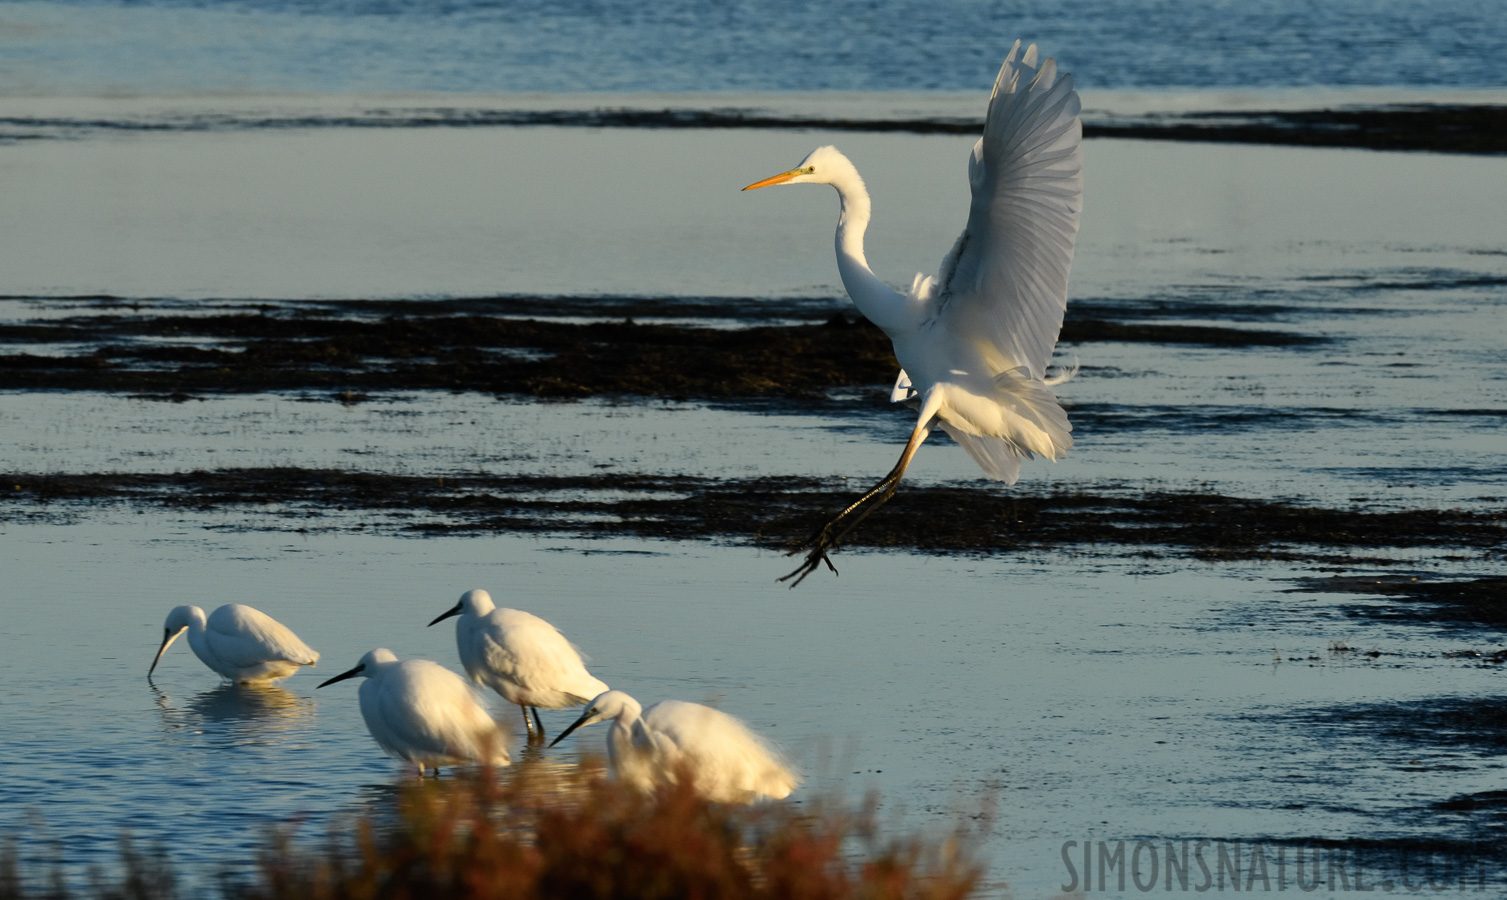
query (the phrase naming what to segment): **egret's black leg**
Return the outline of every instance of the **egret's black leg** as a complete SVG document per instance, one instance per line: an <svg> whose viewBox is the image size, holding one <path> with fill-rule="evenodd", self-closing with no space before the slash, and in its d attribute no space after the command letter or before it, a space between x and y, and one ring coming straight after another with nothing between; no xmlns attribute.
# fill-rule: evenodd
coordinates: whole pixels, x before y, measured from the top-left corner
<svg viewBox="0 0 1507 900"><path fill-rule="evenodd" d="M538 741L543 742L546 738L545 731L539 716L537 707L531 707L534 721L538 728Z"/></svg>
<svg viewBox="0 0 1507 900"><path fill-rule="evenodd" d="M836 575L837 571L828 557L829 552L836 549L842 539L875 510L893 496L908 465L920 445L929 434L930 428L919 424L912 434L899 460L885 478L816 531L805 541L786 555L795 555L805 551L806 559L798 568L778 580L782 582L795 578L790 588L797 586L823 563Z"/></svg>
<svg viewBox="0 0 1507 900"><path fill-rule="evenodd" d="M825 524L803 543L786 555L794 555L804 551L808 554L800 567L778 580L783 582L795 577L792 588L799 584L823 563L836 575L837 571L828 556L829 552L836 549L841 539L877 508L893 496L898 486L899 477L894 471L876 486Z"/></svg>
<svg viewBox="0 0 1507 900"><path fill-rule="evenodd" d="M529 711L529 707L523 704L519 704L520 708L525 724L528 742L532 743L538 739L535 735L534 723L530 720Z"/></svg>

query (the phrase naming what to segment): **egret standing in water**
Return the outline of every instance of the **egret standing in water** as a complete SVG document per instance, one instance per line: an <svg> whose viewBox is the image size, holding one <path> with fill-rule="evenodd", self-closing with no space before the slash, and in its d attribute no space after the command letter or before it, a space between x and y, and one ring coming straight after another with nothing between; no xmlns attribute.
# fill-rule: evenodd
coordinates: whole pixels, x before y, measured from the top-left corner
<svg viewBox="0 0 1507 900"><path fill-rule="evenodd" d="M831 184L840 196L841 211L835 239L839 272L845 288L863 315L888 335L901 368L891 399L918 408L919 418L895 467L872 489L825 524L792 553L807 552L803 565L785 577L797 584L824 562L835 573L828 555L853 528L894 493L913 455L934 427L944 429L994 480L1015 483L1022 460L1038 456L1058 460L1072 445L1071 426L1051 387L1066 379L1046 377L1063 318L1068 277L1078 231L1082 192L1080 103L1069 74L1058 78L1054 59L1039 63L1035 44L1022 54L1017 40L1001 67L989 102L983 136L975 145L967 167L972 198L965 229L945 258L935 279L918 275L905 293L890 288L873 273L864 256L863 239L870 217L870 198L856 168L830 145L813 150L795 169L749 185L745 190L780 184Z"/></svg>
<svg viewBox="0 0 1507 900"><path fill-rule="evenodd" d="M166 619L162 641L148 673L149 677L171 644L186 630L191 650L206 666L235 683L269 682L289 676L302 666L314 666L320 655L305 644L289 629L271 617L251 607L239 604L228 604L219 607L207 617L201 607L189 605L179 606L170 611Z"/></svg>
<svg viewBox="0 0 1507 900"><path fill-rule="evenodd" d="M581 706L591 698L609 690L607 685L587 672L579 652L552 624L525 611L496 607L488 591L473 589L463 594L456 605L430 622L430 626L457 615L456 638L461 663L473 682L486 686L521 708L530 740L544 741L545 735L537 708L559 709ZM532 707L533 721L528 716Z"/></svg>
<svg viewBox="0 0 1507 900"><path fill-rule="evenodd" d="M461 676L427 659L399 661L392 651L380 647L365 654L357 666L320 684L319 688L354 677L367 678L359 690L360 709L373 739L389 754L415 765L421 778L426 766L436 768L468 762L489 762L500 766L510 764L502 731Z"/></svg>
<svg viewBox="0 0 1507 900"><path fill-rule="evenodd" d="M709 799L721 802L750 802L762 798L788 797L799 781L781 759L778 751L733 716L700 704L670 700L653 704L646 710L630 695L614 689L594 698L582 716L550 744L551 748L580 727L608 719L614 720L606 741L613 772L624 781L644 791L673 781L678 773L685 770L694 776L697 791Z"/></svg>

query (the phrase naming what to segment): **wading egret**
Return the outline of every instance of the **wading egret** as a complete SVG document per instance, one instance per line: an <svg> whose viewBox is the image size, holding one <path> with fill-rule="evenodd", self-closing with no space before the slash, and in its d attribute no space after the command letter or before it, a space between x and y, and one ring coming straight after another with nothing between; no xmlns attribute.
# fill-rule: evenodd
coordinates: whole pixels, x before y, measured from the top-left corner
<svg viewBox="0 0 1507 900"><path fill-rule="evenodd" d="M799 583L823 562L836 573L827 555L859 522L893 495L912 457L934 427L944 429L992 479L1015 483L1022 460L1040 456L1056 461L1072 446L1071 426L1051 387L1066 379L1046 377L1063 318L1068 277L1078 230L1082 195L1080 102L1069 74L1058 78L1054 59L1039 62L1034 43L1021 54L1018 40L1002 64L988 106L983 135L974 147L967 167L972 199L964 231L942 261L937 278L916 276L908 291L895 291L876 276L865 259L863 237L870 218L870 198L854 165L831 145L814 150L794 169L747 186L744 191L777 184L826 183L838 190L841 208L835 239L839 272L845 288L863 315L888 335L901 368L891 399L918 408L919 418L895 467L874 488L827 522L791 554L807 552L803 565L785 577Z"/></svg>
<svg viewBox="0 0 1507 900"><path fill-rule="evenodd" d="M201 607L189 605L175 607L166 617L162 641L148 673L149 677L170 645L187 629L191 650L208 667L233 682L246 683L276 680L289 676L302 666L314 666L320 655L308 647L288 628L259 610L240 604L228 604L219 607L207 617Z"/></svg>
<svg viewBox="0 0 1507 900"><path fill-rule="evenodd" d="M415 765L421 777L426 766L437 769L444 765L486 761L498 766L510 764L503 733L463 678L438 664L427 660L399 661L392 651L380 647L367 652L355 667L320 684L319 688L356 676L367 679L359 689L360 709L373 739L389 754Z"/></svg>
<svg viewBox="0 0 1507 900"><path fill-rule="evenodd" d="M696 790L708 799L721 802L750 802L764 797L786 798L799 782L774 747L749 730L740 720L713 708L694 703L670 700L657 703L645 709L630 695L614 689L592 699L584 714L551 743L551 748L580 727L608 719L615 720L607 736L609 758L615 774L625 782L645 791L673 780L682 768L694 775Z"/></svg>
<svg viewBox="0 0 1507 900"><path fill-rule="evenodd" d="M457 615L456 640L461 662L472 681L490 688L510 702L519 705L531 740L546 738L537 708L560 709L581 706L590 699L609 690L607 685L587 672L579 652L553 625L525 611L496 607L488 591L473 589L463 594L456 605L430 622L430 626ZM528 716L533 708L533 722Z"/></svg>

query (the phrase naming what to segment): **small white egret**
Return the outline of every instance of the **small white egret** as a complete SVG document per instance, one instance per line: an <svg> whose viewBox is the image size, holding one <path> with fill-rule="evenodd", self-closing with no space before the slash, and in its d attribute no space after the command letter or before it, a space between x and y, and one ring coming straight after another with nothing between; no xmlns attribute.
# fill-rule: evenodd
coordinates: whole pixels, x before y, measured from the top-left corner
<svg viewBox="0 0 1507 900"><path fill-rule="evenodd" d="M530 740L546 738L537 708L560 709L580 706L610 688L587 671L579 652L552 624L525 611L496 607L488 591L475 588L463 594L456 605L430 622L430 626L457 615L456 638L461 663L473 682L486 686L521 708ZM532 707L533 721L528 718Z"/></svg>
<svg viewBox="0 0 1507 900"><path fill-rule="evenodd" d="M681 767L693 774L697 791L709 799L721 802L750 802L765 797L778 799L788 796L799 782L774 748L735 717L701 704L673 700L661 701L645 709L630 695L613 689L594 698L582 716L551 743L552 747L582 726L609 719L615 720L607 736L609 759L617 777L644 791L674 780Z"/></svg>
<svg viewBox="0 0 1507 900"><path fill-rule="evenodd" d="M1063 321L1068 277L1078 231L1082 191L1080 102L1069 74L1058 78L1054 59L1039 63L1034 43L1021 54L1018 40L1002 64L989 102L983 135L974 147L967 167L972 198L965 229L943 260L936 279L917 275L907 292L895 291L876 276L865 259L863 237L870 219L871 201L856 168L830 145L813 150L795 169L749 185L745 190L780 184L831 184L840 195L841 211L835 238L839 272L845 288L862 314L888 335L901 368L891 399L919 409L919 419L894 469L871 490L824 525L792 553L808 552L803 565L785 577L797 584L824 562L835 573L827 554L872 511L892 497L912 457L934 427L941 427L994 479L1014 484L1022 461L1039 455L1056 461L1072 446L1071 425L1051 388L1066 378L1048 378L1046 373Z"/></svg>
<svg viewBox="0 0 1507 900"><path fill-rule="evenodd" d="M421 777L426 766L436 768L468 762L490 762L495 765L508 765L510 761L502 731L462 677L438 664L427 660L399 661L392 651L381 647L364 654L357 666L320 684L319 688L357 676L367 679L359 689L360 709L373 739L389 754L415 765Z"/></svg>
<svg viewBox="0 0 1507 900"><path fill-rule="evenodd" d="M227 679L239 683L271 681L289 676L302 666L314 666L320 655L305 644L288 628L259 610L240 604L225 604L207 616L199 606L177 606L166 617L162 641L148 673L149 677L170 645L186 630L191 651L207 666Z"/></svg>

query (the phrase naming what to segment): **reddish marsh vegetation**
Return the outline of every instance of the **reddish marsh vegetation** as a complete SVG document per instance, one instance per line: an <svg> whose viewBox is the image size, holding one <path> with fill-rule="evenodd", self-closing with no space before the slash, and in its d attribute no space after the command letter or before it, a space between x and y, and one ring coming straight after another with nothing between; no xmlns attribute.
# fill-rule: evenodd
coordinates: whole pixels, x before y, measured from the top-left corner
<svg viewBox="0 0 1507 900"><path fill-rule="evenodd" d="M712 803L700 798L688 781L655 794L641 794L605 776L600 764L563 765L531 760L495 776L492 772L415 783L401 790L391 815L364 815L312 848L291 826L277 830L258 857L254 876L224 879L221 892L232 900L343 900L426 898L781 898L831 900L846 898L950 900L972 896L982 885L983 867L972 855L973 839L962 830L938 839L881 836L873 800L859 807L823 800L744 807ZM89 889L70 892L60 877L42 878L29 888L12 850L0 860L0 900L56 900L76 896L155 900L186 895L165 856L141 852L125 842L117 880L95 877Z"/></svg>

